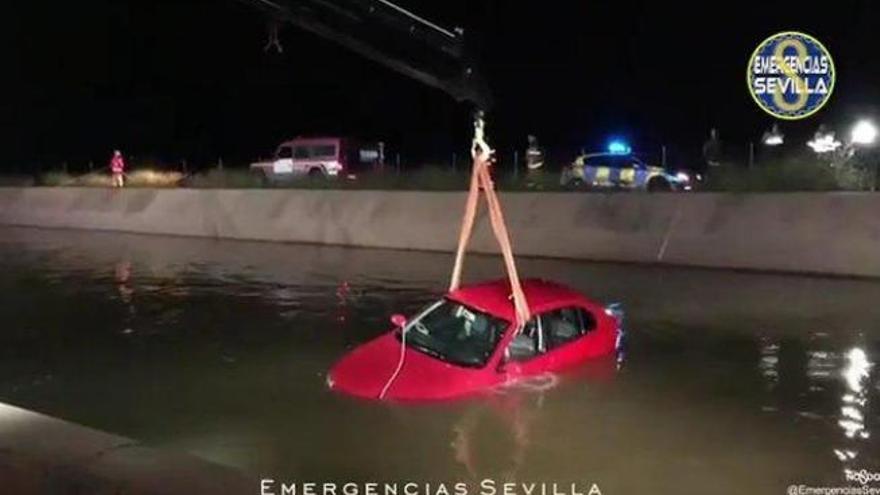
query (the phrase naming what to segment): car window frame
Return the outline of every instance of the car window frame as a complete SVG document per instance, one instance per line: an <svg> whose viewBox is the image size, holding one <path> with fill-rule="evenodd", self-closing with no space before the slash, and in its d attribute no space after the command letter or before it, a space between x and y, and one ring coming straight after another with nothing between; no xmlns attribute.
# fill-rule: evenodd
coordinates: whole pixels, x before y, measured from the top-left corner
<svg viewBox="0 0 880 495"><path fill-rule="evenodd" d="M503 350L504 356L504 361L522 364L531 362L535 359L551 355L556 351L591 335L599 329L598 320L591 310L579 304L570 304L549 309L532 317L536 320L538 334L537 353L525 359L514 359L509 355L508 350L513 341L511 340ZM559 344L552 348L548 348L549 337L545 332L546 327L544 322L544 318L551 313L569 309L577 310L577 315L579 330L577 336ZM589 317L589 322L585 319L585 315Z"/></svg>
<svg viewBox="0 0 880 495"><path fill-rule="evenodd" d="M465 369L485 369L498 359L499 353L503 356L509 344L504 345L505 339L511 330L513 323L504 317L491 312L480 309L473 305L454 298L444 296L436 301L425 306L402 328L395 328L392 332L400 342L402 332L411 332L413 327L444 304L452 304L459 305L470 311L487 317L502 325L497 334L498 336L491 351L480 365L467 364L447 359L427 353L415 346L410 347L415 350L447 364Z"/></svg>
<svg viewBox="0 0 880 495"><path fill-rule="evenodd" d="M610 168L607 161L610 155L606 154L597 155L586 157L584 161L584 166L594 168L594 169L603 167ZM601 162L600 164L596 161Z"/></svg>
<svg viewBox="0 0 880 495"><path fill-rule="evenodd" d="M279 147L276 153L276 159L293 159L294 155L293 146L286 144ZM285 150L289 150L289 154L285 155Z"/></svg>
<svg viewBox="0 0 880 495"><path fill-rule="evenodd" d="M526 358L515 358L510 354L509 349L515 339L518 335L514 335L513 339L511 339L503 349L503 362L527 363L536 358L546 355L546 342L543 335L543 329L540 315L535 315L525 324L529 325L534 319L537 333L536 352L535 354ZM526 328L525 327L519 332L522 333Z"/></svg>
<svg viewBox="0 0 880 495"><path fill-rule="evenodd" d="M633 155L612 155L610 158L610 169L622 170L626 169L635 168L634 166Z"/></svg>
<svg viewBox="0 0 880 495"><path fill-rule="evenodd" d="M578 340L586 335L590 332L585 331L583 318L579 312L577 316L578 333L573 337L563 342L556 344L551 348L549 345L554 340L550 338L549 333L544 335L545 349L544 354L548 354L558 349ZM583 307L576 305L571 305L567 306L562 306L545 312L540 315L543 324L544 318L548 315L556 312L560 312L566 310L571 310L584 311Z"/></svg>

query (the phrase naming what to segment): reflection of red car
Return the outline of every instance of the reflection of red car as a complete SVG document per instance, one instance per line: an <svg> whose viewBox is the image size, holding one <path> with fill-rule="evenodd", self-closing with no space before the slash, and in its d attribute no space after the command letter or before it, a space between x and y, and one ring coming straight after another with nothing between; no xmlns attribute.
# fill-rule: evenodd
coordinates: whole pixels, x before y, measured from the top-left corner
<svg viewBox="0 0 880 495"><path fill-rule="evenodd" d="M500 280L458 289L430 305L409 322L397 314L392 318L397 328L355 349L336 363L327 377L330 388L360 397L377 398L386 390L385 397L406 400L444 399L476 393L522 378L560 370L596 357L612 353L618 344L621 331L621 315L612 308L606 308L561 285L539 280L525 280L522 285L533 317L521 332L517 333L508 280ZM402 335L406 348L401 347Z"/></svg>

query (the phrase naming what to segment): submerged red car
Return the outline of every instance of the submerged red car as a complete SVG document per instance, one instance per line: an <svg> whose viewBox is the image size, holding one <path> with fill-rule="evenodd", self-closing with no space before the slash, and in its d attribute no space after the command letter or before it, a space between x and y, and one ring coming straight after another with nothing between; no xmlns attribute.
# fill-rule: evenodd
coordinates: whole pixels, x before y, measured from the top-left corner
<svg viewBox="0 0 880 495"><path fill-rule="evenodd" d="M527 377L561 370L613 352L619 347L622 334L622 313L614 306L605 307L560 284L534 279L523 280L522 286L533 316L521 332L516 332L515 317L509 282L505 279L459 288L424 309L408 322L402 315L393 315L394 329L353 350L332 367L326 380L331 389L363 398L385 398L399 400L439 400L475 394Z"/></svg>

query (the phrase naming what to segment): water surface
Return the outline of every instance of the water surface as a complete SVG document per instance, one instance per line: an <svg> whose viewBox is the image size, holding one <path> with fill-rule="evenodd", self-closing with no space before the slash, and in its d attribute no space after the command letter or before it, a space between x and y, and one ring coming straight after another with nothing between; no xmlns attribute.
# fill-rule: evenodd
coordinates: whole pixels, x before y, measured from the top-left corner
<svg viewBox="0 0 880 495"><path fill-rule="evenodd" d="M621 370L609 359L561 377L552 387L512 390L486 398L418 406L375 403L343 398L325 389L325 370L347 350L386 330L391 312L412 312L444 290L453 257L442 254L79 232L0 228L0 400L242 469L258 477L321 481L471 481L489 478L499 480L598 483L604 493L782 493L789 483L841 485L845 469L880 471L877 358L880 347L880 286L879 282L544 260L521 260L521 272L564 282L603 302L621 301L626 309L631 344ZM496 257L469 257L465 277L473 281L500 276L502 265Z"/></svg>

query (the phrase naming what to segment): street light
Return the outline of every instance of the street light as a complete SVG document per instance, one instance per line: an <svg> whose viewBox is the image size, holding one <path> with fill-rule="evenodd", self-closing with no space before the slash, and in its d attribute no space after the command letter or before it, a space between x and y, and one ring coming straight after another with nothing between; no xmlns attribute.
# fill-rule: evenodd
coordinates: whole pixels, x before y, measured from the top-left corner
<svg viewBox="0 0 880 495"><path fill-rule="evenodd" d="M811 148L815 153L820 154L833 152L843 145L843 143L835 138L835 132L827 130L824 126L820 126L819 130L814 134L814 138L810 141L807 142L807 146Z"/></svg>
<svg viewBox="0 0 880 495"><path fill-rule="evenodd" d="M877 128L870 120L860 120L853 127L851 133L851 142L848 148L849 154L848 159L856 157L861 152L856 148L863 147L867 147L873 145L876 140L878 132ZM860 161L864 164L865 168L870 168L873 173L870 179L870 191L877 191L877 180L880 173L880 163L877 158L876 153L868 153L868 150L862 150L862 157Z"/></svg>
<svg viewBox="0 0 880 495"><path fill-rule="evenodd" d="M763 143L768 146L778 146L784 144L784 137L781 135L768 135L764 138Z"/></svg>
<svg viewBox="0 0 880 495"><path fill-rule="evenodd" d="M876 139L878 131L875 125L871 122L867 120L861 120L855 124L851 132L851 141L853 144L864 145L870 145L874 143Z"/></svg>
<svg viewBox="0 0 880 495"><path fill-rule="evenodd" d="M763 133L762 140L763 144L767 146L781 146L784 142L784 134L780 130L778 124L774 123L772 127L768 130Z"/></svg>

